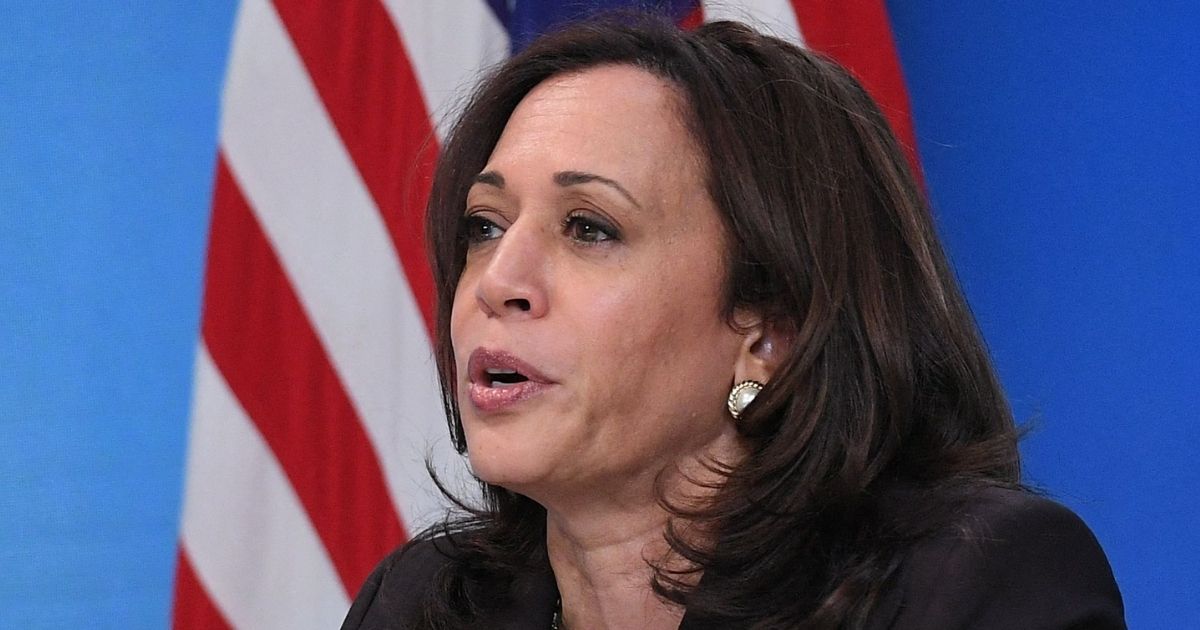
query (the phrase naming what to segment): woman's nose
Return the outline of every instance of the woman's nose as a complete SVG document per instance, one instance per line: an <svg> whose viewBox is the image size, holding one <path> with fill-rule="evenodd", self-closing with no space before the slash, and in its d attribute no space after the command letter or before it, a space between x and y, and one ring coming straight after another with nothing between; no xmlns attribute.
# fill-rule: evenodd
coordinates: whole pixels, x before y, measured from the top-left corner
<svg viewBox="0 0 1200 630"><path fill-rule="evenodd" d="M540 242L535 231L514 223L499 240L480 277L476 290L476 298L482 310L490 317L538 318L545 315L548 305L545 283L546 253L544 244Z"/></svg>

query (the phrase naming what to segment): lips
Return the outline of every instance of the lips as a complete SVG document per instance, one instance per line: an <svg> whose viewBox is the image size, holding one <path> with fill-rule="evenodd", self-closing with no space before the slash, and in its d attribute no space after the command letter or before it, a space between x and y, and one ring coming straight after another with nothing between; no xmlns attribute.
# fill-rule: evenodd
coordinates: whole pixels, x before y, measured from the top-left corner
<svg viewBox="0 0 1200 630"><path fill-rule="evenodd" d="M517 357L504 351L478 348L469 357L467 373L470 381L468 391L471 404L481 411L489 412L504 410L539 394L555 383L534 368Z"/></svg>

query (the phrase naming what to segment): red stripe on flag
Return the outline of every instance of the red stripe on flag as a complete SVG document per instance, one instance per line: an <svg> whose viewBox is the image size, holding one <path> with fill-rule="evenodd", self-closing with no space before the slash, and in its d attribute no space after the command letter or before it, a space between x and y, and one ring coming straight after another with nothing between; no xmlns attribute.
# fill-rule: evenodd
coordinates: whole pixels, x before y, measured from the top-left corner
<svg viewBox="0 0 1200 630"><path fill-rule="evenodd" d="M180 630L189 629L224 630L232 627L212 601L195 573L182 544L179 544L177 559L172 617L172 628Z"/></svg>
<svg viewBox="0 0 1200 630"><path fill-rule="evenodd" d="M433 327L433 283L424 248L423 219L438 148L420 86L391 17L378 0L347 2L315 2L300 0L275 0L274 4L293 41L334 124L381 213L392 238L410 286L430 331Z"/></svg>
<svg viewBox="0 0 1200 630"><path fill-rule="evenodd" d="M355 593L375 564L406 537L389 496L377 457L345 390L265 235L242 194L222 154L219 159L204 297L202 333L214 362L279 461L330 556L348 593Z"/></svg>
<svg viewBox="0 0 1200 630"><path fill-rule="evenodd" d="M909 101L890 25L883 0L865 0L853 2L831 2L827 0L791 0L806 44L810 48L829 55L851 71L862 83L880 106L904 148L914 172L920 173L919 163Z"/></svg>
<svg viewBox="0 0 1200 630"><path fill-rule="evenodd" d="M687 13L678 22L679 27L685 30L694 30L700 27L704 22L703 4L697 0L696 6Z"/></svg>

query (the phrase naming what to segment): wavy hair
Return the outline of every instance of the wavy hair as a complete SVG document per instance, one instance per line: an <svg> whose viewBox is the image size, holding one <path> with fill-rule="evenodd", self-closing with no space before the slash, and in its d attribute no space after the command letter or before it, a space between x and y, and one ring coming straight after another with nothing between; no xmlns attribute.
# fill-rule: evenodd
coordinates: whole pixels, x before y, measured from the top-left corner
<svg viewBox="0 0 1200 630"><path fill-rule="evenodd" d="M665 531L670 546L702 579L655 567L653 586L659 595L725 627L778 628L856 627L864 623L881 588L911 546L949 520L958 491L978 484L1019 485L1018 435L980 336L937 238L927 201L883 115L859 83L833 61L735 22L713 22L688 33L657 17L623 15L580 22L543 37L495 70L477 89L446 141L435 176L427 214L427 234L437 295L436 355L451 436L460 453L467 450L457 406L449 313L467 252L462 217L470 182L484 166L515 107L535 86L551 77L609 64L633 65L666 80L681 95L681 114L705 160L707 187L728 232L724 311L731 323L734 309L750 309L794 336L791 353L739 422L738 429L750 455L732 467L713 463L722 480L709 503L684 508L663 500L674 520L703 525L715 539L704 545ZM452 534L454 557L432 591L425 611L429 627L459 627L510 596L502 587L521 572L547 570L544 509L529 498L483 482L482 504L458 503L467 513L430 529L421 538Z"/></svg>

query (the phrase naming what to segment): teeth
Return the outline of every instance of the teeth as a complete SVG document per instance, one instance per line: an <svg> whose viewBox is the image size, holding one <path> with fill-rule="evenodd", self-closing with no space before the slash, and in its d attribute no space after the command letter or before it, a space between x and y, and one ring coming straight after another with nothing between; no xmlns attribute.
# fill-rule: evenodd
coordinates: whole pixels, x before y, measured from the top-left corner
<svg viewBox="0 0 1200 630"><path fill-rule="evenodd" d="M518 371L514 369L504 368L486 368L484 372L490 387L495 388L503 388L512 387L529 380Z"/></svg>

